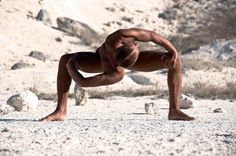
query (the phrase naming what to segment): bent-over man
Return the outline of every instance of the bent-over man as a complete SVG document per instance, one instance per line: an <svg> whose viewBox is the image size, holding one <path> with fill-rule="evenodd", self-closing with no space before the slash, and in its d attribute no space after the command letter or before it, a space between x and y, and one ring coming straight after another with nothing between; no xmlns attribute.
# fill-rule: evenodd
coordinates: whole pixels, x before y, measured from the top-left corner
<svg viewBox="0 0 236 156"><path fill-rule="evenodd" d="M61 57L59 63L57 81L57 87L58 101L56 110L41 120L44 121L62 121L66 119L67 115L67 102L69 93L69 89L72 79L81 87L94 87L113 84L123 79L125 69L136 71L148 72L166 68L168 69L169 106L168 120L194 120L194 118L187 115L180 110L180 103L179 98L181 93L182 73L182 65L176 49L168 40L156 32L137 28L132 28L130 29L121 29L116 31L108 36L103 44L95 52L79 52L71 54L66 54ZM148 50L140 51L137 42L152 42L165 48L167 52L156 51ZM84 77L79 71L91 73L101 73L91 77Z"/></svg>

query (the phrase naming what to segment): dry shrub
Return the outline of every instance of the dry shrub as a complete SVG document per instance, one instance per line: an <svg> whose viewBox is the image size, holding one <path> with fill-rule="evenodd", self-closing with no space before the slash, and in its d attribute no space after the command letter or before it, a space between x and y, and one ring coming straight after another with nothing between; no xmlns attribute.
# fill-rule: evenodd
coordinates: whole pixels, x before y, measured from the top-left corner
<svg viewBox="0 0 236 156"><path fill-rule="evenodd" d="M114 96L133 97L146 96L154 95L161 96L165 95L169 92L166 90L159 90L155 88L151 88L147 89L139 89L131 90L133 89L125 90L121 90L105 92L91 91L87 92L89 93L89 97L92 98L106 99L106 98Z"/></svg>
<svg viewBox="0 0 236 156"><path fill-rule="evenodd" d="M215 11L208 15L202 17L202 21L207 21L207 24L198 27L192 31L185 28L185 25L180 25L179 28L179 34L172 36L168 38L172 41L179 51L183 53L183 54L188 52L194 49L196 49L203 45L209 44L218 39L223 39L230 40L235 38L236 36L236 8L234 7L231 8L227 10L223 9L221 10Z"/></svg>
<svg viewBox="0 0 236 156"><path fill-rule="evenodd" d="M222 87L211 85L210 85L203 83L197 83L193 86L195 87L184 87L183 90L186 94L187 93L191 94L198 98L211 99L217 99L215 98L222 99L236 99L236 83L227 83L226 86Z"/></svg>
<svg viewBox="0 0 236 156"><path fill-rule="evenodd" d="M204 59L194 58L191 59L182 59L182 64L184 69L186 69L201 70L205 71L209 70L214 68L215 69L220 70L223 68L221 67L231 66L231 65L228 60L227 62L225 61L221 61L216 59L202 60Z"/></svg>

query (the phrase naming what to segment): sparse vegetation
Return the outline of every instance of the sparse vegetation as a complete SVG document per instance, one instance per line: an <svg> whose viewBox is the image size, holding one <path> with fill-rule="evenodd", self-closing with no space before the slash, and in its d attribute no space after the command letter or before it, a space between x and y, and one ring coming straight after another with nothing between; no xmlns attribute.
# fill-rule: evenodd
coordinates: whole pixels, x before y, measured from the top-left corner
<svg viewBox="0 0 236 156"><path fill-rule="evenodd" d="M202 17L201 21L207 21L207 23L202 22L203 24L192 31L189 31L191 30L185 28L185 25L180 25L179 30L179 34L174 36L170 36L169 39L172 41L179 51L183 53L183 54L188 52L201 46L207 44L209 44L218 39L224 39L228 40L232 39L236 37L236 9L234 8L229 8L231 9L223 10L218 10L211 13L213 14L206 15Z"/></svg>
<svg viewBox="0 0 236 156"><path fill-rule="evenodd" d="M202 70L206 71L215 68L213 69L221 70L223 67L230 66L228 63L229 62L222 61L215 59L207 60L206 62L206 60L191 58L193 59L183 59L182 62L184 69Z"/></svg>
<svg viewBox="0 0 236 156"><path fill-rule="evenodd" d="M94 98L105 99L112 96L116 96L131 97L146 96L155 95L162 96L168 93L167 92L166 90L158 90L154 88L150 88L148 89L142 89L130 90L132 89L128 90L118 90L116 91L104 92L90 91L89 94L90 98Z"/></svg>
<svg viewBox="0 0 236 156"><path fill-rule="evenodd" d="M236 84L234 83L227 83L227 85L223 87L216 86L210 85L203 83L197 83L192 87L184 87L183 92L192 94L193 95L198 98L209 99L236 99Z"/></svg>

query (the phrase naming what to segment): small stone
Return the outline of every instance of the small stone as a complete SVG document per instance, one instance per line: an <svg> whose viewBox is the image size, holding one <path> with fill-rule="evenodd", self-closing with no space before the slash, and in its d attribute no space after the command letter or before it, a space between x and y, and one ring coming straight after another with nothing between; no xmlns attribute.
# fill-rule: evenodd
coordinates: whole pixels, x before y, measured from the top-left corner
<svg viewBox="0 0 236 156"><path fill-rule="evenodd" d="M168 142L174 142L176 140L172 139L169 139Z"/></svg>
<svg viewBox="0 0 236 156"><path fill-rule="evenodd" d="M31 51L29 55L29 56L37 59L41 61L45 61L44 62L46 61L46 57L42 52L36 51Z"/></svg>
<svg viewBox="0 0 236 156"><path fill-rule="evenodd" d="M62 42L62 39L59 37L58 37L54 39L58 42Z"/></svg>
<svg viewBox="0 0 236 156"><path fill-rule="evenodd" d="M156 105L156 103L155 105L152 101L151 103L145 103L145 107L144 105L145 109L145 113L153 115L156 114L158 114L158 107Z"/></svg>
<svg viewBox="0 0 236 156"><path fill-rule="evenodd" d="M14 64L11 68L11 70L15 70L29 67L32 67L33 65L26 63L22 61L19 62Z"/></svg>
<svg viewBox="0 0 236 156"><path fill-rule="evenodd" d="M150 79L144 76L145 75L136 74L132 74L128 76L132 79L132 80L138 84L144 85L148 85L152 84Z"/></svg>
<svg viewBox="0 0 236 156"><path fill-rule="evenodd" d="M0 107L0 115L4 115L9 113L15 110L14 109L14 108L10 106L5 104L1 104Z"/></svg>
<svg viewBox="0 0 236 156"><path fill-rule="evenodd" d="M212 111L215 113L223 113L224 112L222 108L217 108Z"/></svg>
<svg viewBox="0 0 236 156"><path fill-rule="evenodd" d="M37 20L41 21L46 25L51 25L52 24L51 19L49 15L48 11L44 10L46 9L41 9L37 15L36 18Z"/></svg>
<svg viewBox="0 0 236 156"><path fill-rule="evenodd" d="M18 94L12 96L7 100L7 104L10 106L14 107L16 109L14 110L21 111L36 110L38 102L38 97L32 92L28 90L24 91Z"/></svg>
<svg viewBox="0 0 236 156"><path fill-rule="evenodd" d="M76 84L75 85L74 90L75 104L76 105L80 106L84 106L86 103L89 97L89 94L81 87Z"/></svg>
<svg viewBox="0 0 236 156"><path fill-rule="evenodd" d="M180 108L181 109L186 109L193 108L193 102L196 100L194 98L183 94L181 95Z"/></svg>
<svg viewBox="0 0 236 156"><path fill-rule="evenodd" d="M5 128L0 132L9 132L9 129Z"/></svg>
<svg viewBox="0 0 236 156"><path fill-rule="evenodd" d="M121 20L131 23L134 23L134 19L131 17L129 17L123 16Z"/></svg>

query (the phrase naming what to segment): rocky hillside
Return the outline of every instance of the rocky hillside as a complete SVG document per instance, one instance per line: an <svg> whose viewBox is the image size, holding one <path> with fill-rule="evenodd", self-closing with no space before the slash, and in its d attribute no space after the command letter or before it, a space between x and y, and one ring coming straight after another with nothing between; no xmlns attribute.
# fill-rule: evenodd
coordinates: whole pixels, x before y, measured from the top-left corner
<svg viewBox="0 0 236 156"><path fill-rule="evenodd" d="M203 69L202 65L209 66L203 70L216 69L220 69L214 74L222 74L219 78L229 76L226 74L234 73L234 68L230 72L222 73L221 71L229 71L223 67L236 67L234 61L229 62L235 58L236 14L235 10L236 4L235 0L215 0L211 1L203 0L196 0L192 1L188 0L165 0L161 1L153 0L141 0L137 1L133 0L128 1L124 0L97 1L91 0L82 1L78 0L24 0L18 1L0 0L0 68L1 72L0 79L2 83L0 94L4 96L12 93L31 88L38 90L45 93L56 93L56 77L58 60L62 54L80 51L92 51L104 41L106 35L118 29L123 28L138 27L153 30L163 35L172 41L182 54L189 53L183 57L184 65L184 71ZM132 89L134 84L137 88L142 87L143 83L153 86L155 84L160 88L166 88L166 71L150 74L149 80L144 76L129 74L120 85L129 83ZM197 79L195 83L188 80L193 76L199 76L203 77L209 71L205 71L201 74L185 75L185 83L193 87L197 82L201 82L205 78ZM150 44L144 44L141 48L152 48L157 46ZM216 63L211 61L212 55L208 53L217 54ZM206 55L209 56L209 60L202 60ZM231 74L227 80L231 81L232 74ZM221 84L227 84L227 81Z"/></svg>

